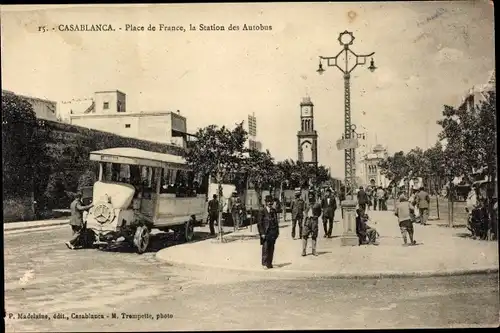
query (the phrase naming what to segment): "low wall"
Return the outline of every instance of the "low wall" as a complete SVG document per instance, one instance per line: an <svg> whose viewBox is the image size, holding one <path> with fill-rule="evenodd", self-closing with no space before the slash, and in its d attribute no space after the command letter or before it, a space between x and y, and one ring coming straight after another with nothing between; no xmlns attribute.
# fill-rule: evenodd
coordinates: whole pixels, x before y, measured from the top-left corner
<svg viewBox="0 0 500 333"><path fill-rule="evenodd" d="M31 220L35 219L34 218L33 203L31 195L30 197L18 198L4 198L3 203L3 223Z"/></svg>

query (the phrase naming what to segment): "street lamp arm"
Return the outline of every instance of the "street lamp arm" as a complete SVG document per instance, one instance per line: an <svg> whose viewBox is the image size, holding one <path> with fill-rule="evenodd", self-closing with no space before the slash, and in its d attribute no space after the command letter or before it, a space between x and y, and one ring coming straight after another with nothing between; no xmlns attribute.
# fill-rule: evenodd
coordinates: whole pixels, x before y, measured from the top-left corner
<svg viewBox="0 0 500 333"><path fill-rule="evenodd" d="M346 47L346 48L342 49L338 54L332 57L319 56L320 60L326 60L327 67L336 67L344 74L349 74L359 65L366 65L367 59L375 54L375 52L368 54L363 54L359 55L354 52L350 48ZM345 52L345 58L346 56L345 68L340 67L338 64L338 57ZM349 51L355 58L356 62L353 67L349 69L348 59L348 55Z"/></svg>
<svg viewBox="0 0 500 333"><path fill-rule="evenodd" d="M372 56L376 53L374 52L364 55L359 55L354 52L350 49L348 49L355 57L356 58L356 62L354 66L349 70L346 72L349 74L359 65L366 65L366 62L367 58Z"/></svg>
<svg viewBox="0 0 500 333"><path fill-rule="evenodd" d="M342 73L347 74L347 72L337 64L338 57L344 52L345 52L345 49L342 49L338 54L332 57L328 57L320 56L320 60L326 60L327 62L327 66L330 67L337 67Z"/></svg>

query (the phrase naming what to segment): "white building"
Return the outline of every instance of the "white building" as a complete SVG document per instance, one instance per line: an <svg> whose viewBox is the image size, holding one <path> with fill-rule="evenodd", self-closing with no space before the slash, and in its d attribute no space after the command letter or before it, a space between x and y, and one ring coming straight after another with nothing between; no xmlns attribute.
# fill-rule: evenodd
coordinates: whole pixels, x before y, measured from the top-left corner
<svg viewBox="0 0 500 333"><path fill-rule="evenodd" d="M13 92L5 90L2 90L2 94L13 94L29 102L32 106L37 118L47 120L53 121L57 121L57 102L44 99L16 94Z"/></svg>
<svg viewBox="0 0 500 333"><path fill-rule="evenodd" d="M75 125L113 133L122 136L186 147L187 141L187 122L185 117L181 116L179 111L175 112L167 111L153 111L129 112L126 108L126 95L122 92L116 90L114 91L100 91L95 93L93 99L83 103L78 104L79 110L75 110L75 104L70 104L70 122Z"/></svg>
<svg viewBox="0 0 500 333"><path fill-rule="evenodd" d="M388 154L387 149L378 143L372 150L372 151L366 154L363 159L362 162L364 169L363 176L364 174L363 185L368 185L374 182L376 186L380 186L384 187L384 188L388 186L390 182L385 176L381 174L381 170L378 166L378 163L384 159L387 158Z"/></svg>
<svg viewBox="0 0 500 333"><path fill-rule="evenodd" d="M481 102L485 100L488 92L496 90L495 70L493 70L489 73L486 84L482 84L476 85L471 88L462 96L460 101L458 104L459 107L466 107L470 111Z"/></svg>

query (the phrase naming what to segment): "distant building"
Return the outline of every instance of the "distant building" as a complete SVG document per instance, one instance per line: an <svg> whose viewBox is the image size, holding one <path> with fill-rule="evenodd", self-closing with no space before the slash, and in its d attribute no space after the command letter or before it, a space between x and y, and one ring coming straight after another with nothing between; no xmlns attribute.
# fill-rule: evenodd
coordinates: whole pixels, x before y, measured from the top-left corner
<svg viewBox="0 0 500 333"><path fill-rule="evenodd" d="M245 148L249 149L253 149L258 151L262 151L262 144L261 142L257 140L257 127L256 118L254 114L250 115L248 115L247 130L248 134L248 138L245 144Z"/></svg>
<svg viewBox="0 0 500 333"><path fill-rule="evenodd" d="M95 93L93 100L86 100L86 103L70 104L69 108L73 108L77 105L79 110L70 109L70 120L71 124L89 128L113 133L122 136L175 145L183 147L187 147L187 137L191 135L187 133L187 121L185 117L181 116L179 111L175 112L167 111L158 111L154 112L150 111L132 112L127 111L126 106L126 94L117 90L112 91L100 91Z"/></svg>
<svg viewBox="0 0 500 333"><path fill-rule="evenodd" d="M458 104L458 108L465 108L470 111L474 109L474 106L478 105L481 102L485 100L487 92L496 90L495 70L492 70L488 76L487 82L484 84L476 85L469 89L463 96Z"/></svg>
<svg viewBox="0 0 500 333"><path fill-rule="evenodd" d="M364 171L363 173L364 177L363 182L365 186L375 182L375 185L378 186L387 187L390 182L385 176L381 174L381 170L378 166L379 162L386 158L388 155L387 149L378 143L372 150L372 151L364 156L362 163L364 167Z"/></svg>
<svg viewBox="0 0 500 333"><path fill-rule="evenodd" d="M314 105L309 97L304 97L300 105L300 128L297 133L298 161L317 165L318 161L318 134L314 126Z"/></svg>
<svg viewBox="0 0 500 333"><path fill-rule="evenodd" d="M12 94L17 96L29 102L32 106L37 118L47 120L53 121L57 121L57 102L39 98L35 97L20 95L10 91L2 90L2 95L7 94Z"/></svg>

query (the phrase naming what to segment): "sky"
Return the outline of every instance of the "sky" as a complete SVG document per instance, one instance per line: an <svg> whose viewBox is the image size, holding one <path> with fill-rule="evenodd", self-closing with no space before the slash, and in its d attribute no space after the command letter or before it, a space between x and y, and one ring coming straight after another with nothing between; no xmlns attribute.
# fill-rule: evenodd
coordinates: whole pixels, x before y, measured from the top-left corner
<svg viewBox="0 0 500 333"><path fill-rule="evenodd" d="M285 3L126 5L41 6L1 6L1 47L2 89L59 102L92 97L95 91L118 89L127 93L127 111L180 111L187 119L188 132L212 124L232 126L254 112L257 119L257 137L276 159L297 158L297 134L300 124L300 101L308 95L314 104L315 128L319 133L318 150L319 163L331 168L332 176L344 176L343 152L337 150L335 143L342 135L344 118L344 86L342 73L336 67L327 67L323 75L317 75L319 56L334 56L343 49L336 38L345 30L353 32L355 39L351 49L358 54L375 53L374 58L377 69L373 74L364 66L358 66L351 74L351 108L353 123L368 136L365 145L369 148L377 143L387 146L390 153L409 150L417 146L424 148L435 144L440 127L435 123L441 117L444 104L457 105L466 91L474 85L484 84L494 67L493 4L489 1L453 1L449 2ZM64 32L57 29L58 24L100 24L112 24L116 32ZM123 31L126 25L183 25L187 32L143 31ZM195 25L225 25L226 31L189 31L189 24ZM273 26L271 31L242 31L243 24ZM240 25L240 31L228 31L229 24ZM49 26L49 32L41 33L39 26Z"/></svg>

